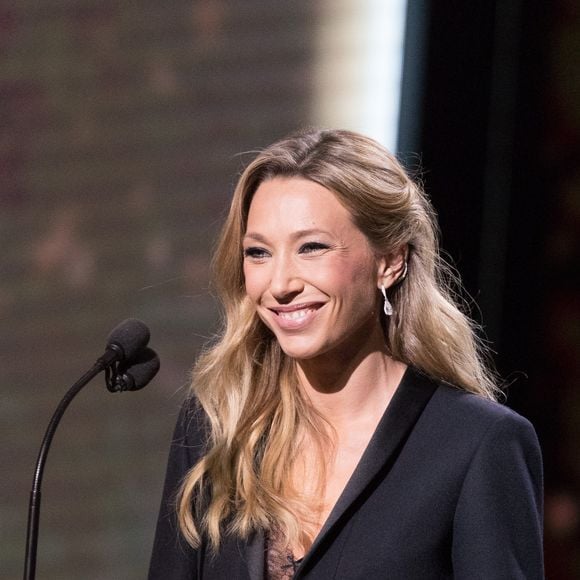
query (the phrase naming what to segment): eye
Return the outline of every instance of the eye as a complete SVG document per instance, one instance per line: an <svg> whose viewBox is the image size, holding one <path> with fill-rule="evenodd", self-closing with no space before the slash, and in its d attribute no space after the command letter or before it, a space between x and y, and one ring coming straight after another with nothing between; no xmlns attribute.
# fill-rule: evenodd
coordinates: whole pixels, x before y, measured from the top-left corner
<svg viewBox="0 0 580 580"><path fill-rule="evenodd" d="M263 248L257 247L248 247L243 250L243 256L252 260L257 261L262 260L268 257L269 252Z"/></svg>
<svg viewBox="0 0 580 580"><path fill-rule="evenodd" d="M318 252L329 249L329 246L326 244L318 242L307 242L300 247L299 252L305 254L313 253Z"/></svg>

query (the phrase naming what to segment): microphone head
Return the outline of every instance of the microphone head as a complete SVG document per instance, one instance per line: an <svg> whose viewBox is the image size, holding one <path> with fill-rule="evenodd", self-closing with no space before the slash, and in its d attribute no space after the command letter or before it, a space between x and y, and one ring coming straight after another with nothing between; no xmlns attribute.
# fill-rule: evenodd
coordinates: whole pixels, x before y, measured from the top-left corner
<svg viewBox="0 0 580 580"><path fill-rule="evenodd" d="M110 390L113 392L138 390L146 386L152 380L159 370L160 366L160 360L155 351L147 347L142 349L134 359L120 363L117 369L117 374L112 378Z"/></svg>
<svg viewBox="0 0 580 580"><path fill-rule="evenodd" d="M148 344L150 337L150 332L147 326L141 320L130 318L125 320L115 327L108 337L107 344L107 349L113 350L117 352L119 356L118 360L125 361L133 358Z"/></svg>

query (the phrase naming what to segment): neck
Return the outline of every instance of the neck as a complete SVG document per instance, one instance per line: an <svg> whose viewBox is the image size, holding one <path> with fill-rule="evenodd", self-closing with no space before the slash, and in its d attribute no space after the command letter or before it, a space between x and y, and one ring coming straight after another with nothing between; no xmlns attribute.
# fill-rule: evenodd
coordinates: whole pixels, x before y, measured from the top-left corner
<svg viewBox="0 0 580 580"><path fill-rule="evenodd" d="M358 343L360 345L355 352L338 352L325 356L297 362L299 379L302 387L315 408L337 429L341 431L341 426L350 427L359 419L366 420L380 417L390 401L406 369L406 364L394 360L387 354L382 331L379 327L363 340Z"/></svg>

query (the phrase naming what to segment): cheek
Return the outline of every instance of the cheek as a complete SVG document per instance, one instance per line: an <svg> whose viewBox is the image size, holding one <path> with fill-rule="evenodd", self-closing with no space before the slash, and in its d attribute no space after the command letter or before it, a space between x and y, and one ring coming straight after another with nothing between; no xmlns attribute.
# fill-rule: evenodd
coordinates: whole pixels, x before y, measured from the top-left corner
<svg viewBox="0 0 580 580"><path fill-rule="evenodd" d="M244 265L243 271L244 273L244 281L246 294L253 302L257 302L263 292L263 286L264 284L263 277L258 270Z"/></svg>
<svg viewBox="0 0 580 580"><path fill-rule="evenodd" d="M350 256L348 260L343 260L333 265L337 279L343 284L361 288L365 285L369 284L376 274L376 264L366 252L354 256Z"/></svg>
<svg viewBox="0 0 580 580"><path fill-rule="evenodd" d="M374 309L377 303L376 270L374 263L364 260L360 260L347 267L340 269L337 274L337 285L343 288L351 308L358 310Z"/></svg>

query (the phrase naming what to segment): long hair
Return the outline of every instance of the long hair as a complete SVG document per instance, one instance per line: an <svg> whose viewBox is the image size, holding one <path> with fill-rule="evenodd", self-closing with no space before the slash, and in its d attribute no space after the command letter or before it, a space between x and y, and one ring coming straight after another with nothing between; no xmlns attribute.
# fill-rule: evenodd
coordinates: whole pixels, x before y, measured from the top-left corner
<svg viewBox="0 0 580 580"><path fill-rule="evenodd" d="M380 256L403 246L408 248L408 274L403 281L388 290L394 313L383 325L386 346L391 356L438 380L493 400L497 392L493 374L487 369L485 349L477 339L474 325L458 306L455 292L458 282L439 254L437 225L434 212L421 187L410 178L396 158L375 141L350 131L308 131L285 138L264 150L247 167L239 179L213 262L216 289L224 307L224 323L219 340L198 359L193 372L192 391L209 419L209 433L206 453L184 478L178 499L178 513L182 534L195 547L204 533L216 549L224 532L246 537L254 530L278 530L290 543L303 542L310 532L302 526L310 508L293 486L291 474L304 433L316 442L321 459L328 444L328 429L298 388L294 362L284 354L271 331L262 323L245 293L242 257L242 243L252 196L261 183L275 177L301 177L320 184L335 194Z"/></svg>

